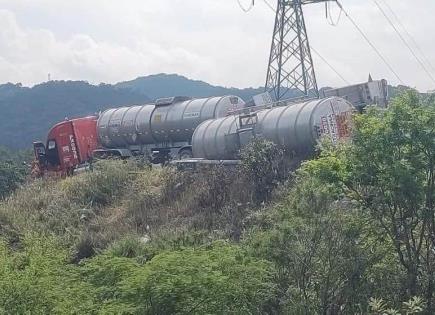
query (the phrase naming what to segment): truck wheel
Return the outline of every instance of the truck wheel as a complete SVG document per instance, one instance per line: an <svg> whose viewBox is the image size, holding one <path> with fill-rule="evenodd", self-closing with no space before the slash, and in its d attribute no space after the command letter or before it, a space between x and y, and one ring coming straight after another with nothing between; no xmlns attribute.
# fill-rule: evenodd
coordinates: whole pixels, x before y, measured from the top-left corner
<svg viewBox="0 0 435 315"><path fill-rule="evenodd" d="M192 150L190 148L187 148L180 150L178 155L180 160L190 159L193 157Z"/></svg>

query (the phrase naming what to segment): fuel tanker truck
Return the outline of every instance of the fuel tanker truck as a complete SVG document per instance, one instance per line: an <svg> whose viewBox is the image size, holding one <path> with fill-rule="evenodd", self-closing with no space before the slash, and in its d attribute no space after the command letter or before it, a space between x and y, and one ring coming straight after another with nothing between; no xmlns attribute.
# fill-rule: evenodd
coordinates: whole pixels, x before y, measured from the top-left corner
<svg viewBox="0 0 435 315"><path fill-rule="evenodd" d="M235 96L225 96L202 99L191 99L184 97L177 97L161 99L152 104L108 109L99 115L64 121L54 126L49 132L46 144L39 142L34 142L34 148L37 167L41 173L52 171L71 175L75 169L90 162L94 158L144 156L154 163L163 163L170 160L203 162L235 161L239 159L239 151L254 138L262 138L272 141L287 151L299 156L306 155L313 151L320 138L326 137L336 142L348 139L351 135L351 117L355 108L345 99L338 97L311 100L299 103L282 103L273 108L270 104L258 107L247 107L243 100Z"/></svg>
<svg viewBox="0 0 435 315"><path fill-rule="evenodd" d="M65 174L72 174L75 169L90 162L94 158L118 157L123 158L134 156L144 156L154 163L162 163L172 159L183 159L192 157L192 148L191 141L193 133L197 126L206 120L226 117L245 107L245 103L239 96L224 96L199 99L193 99L186 97L175 97L158 99L153 104L108 109L97 116L93 116L63 121L57 124L49 131L46 143L39 141L34 143L35 160L32 171L35 175L41 175L47 171Z"/></svg>
<svg viewBox="0 0 435 315"><path fill-rule="evenodd" d="M205 121L196 128L192 138L193 156L199 160L232 161L237 159L241 148L255 138L261 138L272 141L287 151L299 156L303 156L313 152L320 138L327 137L334 143L348 139L351 135L352 112L356 109L352 104L340 97L331 97L329 98L311 100L299 103L263 109L235 115Z"/></svg>

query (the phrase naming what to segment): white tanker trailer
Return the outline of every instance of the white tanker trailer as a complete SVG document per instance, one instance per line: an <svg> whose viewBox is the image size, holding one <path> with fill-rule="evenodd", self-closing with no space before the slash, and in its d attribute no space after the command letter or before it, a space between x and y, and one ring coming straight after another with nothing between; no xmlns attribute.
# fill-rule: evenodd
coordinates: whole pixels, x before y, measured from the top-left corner
<svg viewBox="0 0 435 315"><path fill-rule="evenodd" d="M192 138L193 156L198 159L219 161L237 160L241 148L255 138L259 137L274 142L287 151L300 155L312 153L321 137L328 137L334 142L347 139L351 136L352 113L356 109L347 101L336 96L324 99L319 99L261 110L247 114L236 115L204 121L196 129Z"/></svg>
<svg viewBox="0 0 435 315"><path fill-rule="evenodd" d="M102 148L94 151L94 156L101 157L112 155L127 157L134 155L144 155L150 157L153 163L161 163L173 159L183 159L192 157L191 139L195 129L198 125L207 120L225 117L245 107L245 102L237 96L223 96L200 99L192 99L185 97L176 97L160 99L153 104L138 106L115 108L107 110L99 116L97 124L97 131L99 142Z"/></svg>

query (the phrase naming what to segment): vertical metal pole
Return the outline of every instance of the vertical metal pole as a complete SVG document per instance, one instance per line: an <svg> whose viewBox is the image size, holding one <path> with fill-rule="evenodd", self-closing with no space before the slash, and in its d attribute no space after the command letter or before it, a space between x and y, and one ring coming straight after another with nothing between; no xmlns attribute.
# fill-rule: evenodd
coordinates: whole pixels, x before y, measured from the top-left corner
<svg viewBox="0 0 435 315"><path fill-rule="evenodd" d="M309 39L306 28L305 19L303 12L302 5L301 5L300 9L301 15L302 27L305 34L306 45L307 51L307 55L308 61L311 66L311 72L313 91L315 95L314 96L319 99L319 91L315 72L314 63L312 57L310 44L309 43ZM329 3L326 0L325 3Z"/></svg>
<svg viewBox="0 0 435 315"><path fill-rule="evenodd" d="M276 94L276 99L278 102L281 98L282 73L282 60L283 54L284 36L285 14L285 8L284 1L286 0L279 0L278 3L278 13L279 11L281 15L280 17L280 21L279 48L279 55L277 83Z"/></svg>
<svg viewBox="0 0 435 315"><path fill-rule="evenodd" d="M295 11L297 35L299 43L298 51L300 55L301 64L303 80L304 82L304 95L308 97L306 70L304 61L305 57L303 42L301 37L302 35L301 23L301 19L300 15L302 10L302 5L300 1L301 0L294 0L293 3L293 7Z"/></svg>

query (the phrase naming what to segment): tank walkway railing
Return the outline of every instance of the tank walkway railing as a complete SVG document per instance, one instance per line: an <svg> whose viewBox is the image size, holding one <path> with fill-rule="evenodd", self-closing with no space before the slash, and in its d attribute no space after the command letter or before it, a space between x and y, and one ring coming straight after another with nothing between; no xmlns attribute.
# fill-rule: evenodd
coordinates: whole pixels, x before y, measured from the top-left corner
<svg viewBox="0 0 435 315"><path fill-rule="evenodd" d="M304 96L300 96L302 97L288 99L269 103L262 105L255 106L251 106L236 110L232 111L228 113L228 116L233 115L249 114L263 110L281 106L286 106L303 102L307 102L315 99L317 98L307 98Z"/></svg>

